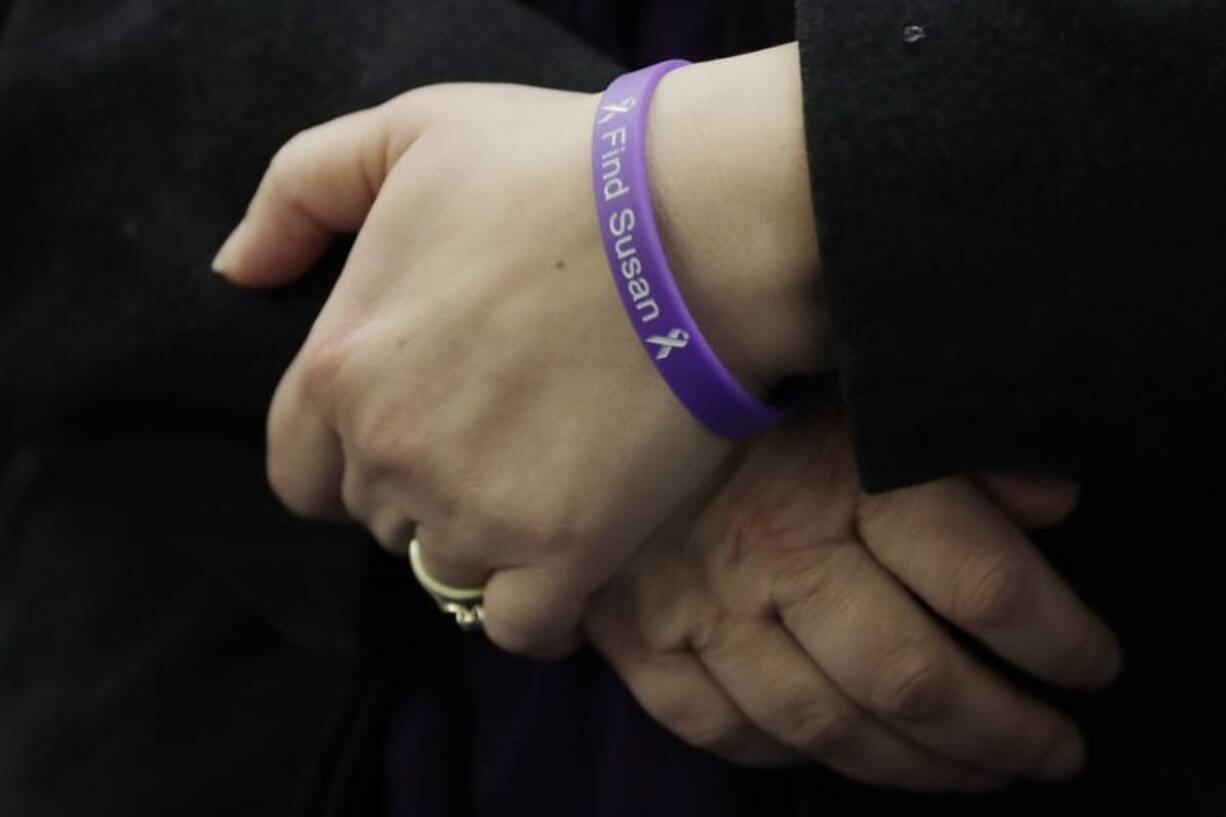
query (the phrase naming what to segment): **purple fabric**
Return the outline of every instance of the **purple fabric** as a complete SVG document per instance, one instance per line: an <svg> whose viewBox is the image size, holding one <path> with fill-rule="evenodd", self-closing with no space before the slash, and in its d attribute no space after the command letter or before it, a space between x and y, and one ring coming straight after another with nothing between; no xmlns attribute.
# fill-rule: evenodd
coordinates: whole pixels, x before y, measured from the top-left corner
<svg viewBox="0 0 1226 817"><path fill-rule="evenodd" d="M677 817L731 817L748 814L788 814L794 809L788 773L779 771L740 769L685 745L648 718L599 656L586 650L565 661L548 664L519 659L499 651L481 638L465 637L457 631L443 637L463 642L457 655L422 654L415 670L415 687L392 719L388 754L392 817L507 817L511 815L565 815L576 817L621 817L638 814Z"/></svg>

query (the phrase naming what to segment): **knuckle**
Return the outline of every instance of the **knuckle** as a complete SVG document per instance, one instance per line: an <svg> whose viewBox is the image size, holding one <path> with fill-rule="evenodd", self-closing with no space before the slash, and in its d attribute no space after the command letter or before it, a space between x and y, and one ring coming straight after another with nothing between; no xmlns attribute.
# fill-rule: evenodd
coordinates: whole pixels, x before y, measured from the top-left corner
<svg viewBox="0 0 1226 817"><path fill-rule="evenodd" d="M918 511L922 506L925 494L924 486L914 486L862 497L857 508L857 523L859 528L869 533L879 530L899 531L901 535L897 538L906 539L919 532Z"/></svg>
<svg viewBox="0 0 1226 817"><path fill-rule="evenodd" d="M354 342L347 332L332 330L326 330L319 333L303 348L301 364L302 370L301 379L303 392L308 399L316 401L330 401L342 374L350 364L354 356Z"/></svg>
<svg viewBox="0 0 1226 817"><path fill-rule="evenodd" d="M567 642L558 632L558 623L533 609L522 607L498 610L492 609L487 603L485 615L484 629L490 640L499 647L512 654L544 660L551 660L565 654Z"/></svg>
<svg viewBox="0 0 1226 817"><path fill-rule="evenodd" d="M318 490L303 484L297 471L289 466L287 458L280 456L270 448L266 464L266 479L273 493L282 504L295 515L307 518L318 518L330 516L335 510L331 497L320 494Z"/></svg>
<svg viewBox="0 0 1226 817"><path fill-rule="evenodd" d="M531 657L538 646L536 635L531 625L508 619L499 620L491 618L487 612L484 626L485 632L490 641L503 650L514 655Z"/></svg>
<svg viewBox="0 0 1226 817"><path fill-rule="evenodd" d="M397 407L374 409L355 429L351 440L346 440L347 448L351 448L355 459L375 479L400 470L416 458L417 446L404 412Z"/></svg>
<svg viewBox="0 0 1226 817"><path fill-rule="evenodd" d="M710 609L706 615L698 619L692 624L688 639L688 648L699 655L709 655L716 654L726 649L729 639L731 626L727 615L716 609Z"/></svg>
<svg viewBox="0 0 1226 817"><path fill-rule="evenodd" d="M268 165L267 174L268 179L274 184L280 184L282 180L295 177L299 172L309 153L313 129L307 129L298 132L291 137L275 152Z"/></svg>
<svg viewBox="0 0 1226 817"><path fill-rule="evenodd" d="M354 464L346 464L340 485L340 498L341 504L347 514L352 518L363 522L369 525L371 512L371 487L365 474Z"/></svg>
<svg viewBox="0 0 1226 817"><path fill-rule="evenodd" d="M304 508L299 499L290 478L289 469L285 468L279 457L273 455L271 449L266 464L266 475L269 486L281 504L297 515L304 515Z"/></svg>
<svg viewBox="0 0 1226 817"><path fill-rule="evenodd" d="M681 650L692 650L697 640L694 628L706 626L696 623L713 614L710 607L699 591L688 588L679 582L672 586L683 588L679 593L668 593L666 588L640 569L618 583L624 591L629 617L635 624L646 647L653 652L671 652Z"/></svg>
<svg viewBox="0 0 1226 817"><path fill-rule="evenodd" d="M889 514L897 498L905 493L905 489L897 491L885 493L864 494L860 497L856 509L857 520L861 526L871 523L875 523L885 515Z"/></svg>
<svg viewBox="0 0 1226 817"><path fill-rule="evenodd" d="M749 725L737 717L729 717L725 719L709 719L706 723L693 723L694 730L689 741L692 745L712 753L725 756L738 754L742 748L753 741L753 731Z"/></svg>
<svg viewBox="0 0 1226 817"><path fill-rule="evenodd" d="M1017 565L1002 557L988 564L964 568L960 577L954 584L951 611L954 620L963 624L984 628L1003 625L1017 620L1024 610L1028 599L1028 584L1025 574Z"/></svg>
<svg viewBox="0 0 1226 817"><path fill-rule="evenodd" d="M807 754L816 758L842 755L851 744L857 729L857 719L852 713L827 701L812 701L791 708L791 714L786 718L783 737L786 742L801 749Z"/></svg>
<svg viewBox="0 0 1226 817"><path fill-rule="evenodd" d="M751 739L751 729L745 720L723 707L711 707L704 705L707 701L699 696L684 696L675 694L658 704L656 713L659 720L684 741L700 749L717 754L727 754L735 752Z"/></svg>
<svg viewBox="0 0 1226 817"><path fill-rule="evenodd" d="M799 607L808 608L827 608L846 595L845 588L850 586L849 578L854 570L856 561L852 549L860 546L850 542L836 542L803 554L802 558L777 561L771 580L771 596L778 609L784 611Z"/></svg>
<svg viewBox="0 0 1226 817"><path fill-rule="evenodd" d="M437 104L449 94L453 92L454 83L436 83L434 84L418 86L405 91L383 103L383 105L398 112L404 109L416 109L433 104Z"/></svg>
<svg viewBox="0 0 1226 817"><path fill-rule="evenodd" d="M950 691L949 674L945 663L935 649L911 649L892 658L876 676L869 695L869 705L875 711L887 717L905 720L929 717L941 711L947 703Z"/></svg>

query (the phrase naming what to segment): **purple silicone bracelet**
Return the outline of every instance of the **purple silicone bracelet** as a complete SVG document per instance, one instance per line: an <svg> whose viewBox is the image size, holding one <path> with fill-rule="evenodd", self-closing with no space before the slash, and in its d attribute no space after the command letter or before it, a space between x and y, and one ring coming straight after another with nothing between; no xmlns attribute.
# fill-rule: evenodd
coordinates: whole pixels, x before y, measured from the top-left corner
<svg viewBox="0 0 1226 817"><path fill-rule="evenodd" d="M598 218L606 255L627 314L651 359L680 402L701 422L721 437L740 439L759 433L782 419L783 413L763 403L741 386L713 352L686 307L671 274L655 224L647 176L645 148L647 117L651 95L660 79L671 70L689 64L683 60L671 60L620 76L609 86L599 102L593 136L593 178Z"/></svg>

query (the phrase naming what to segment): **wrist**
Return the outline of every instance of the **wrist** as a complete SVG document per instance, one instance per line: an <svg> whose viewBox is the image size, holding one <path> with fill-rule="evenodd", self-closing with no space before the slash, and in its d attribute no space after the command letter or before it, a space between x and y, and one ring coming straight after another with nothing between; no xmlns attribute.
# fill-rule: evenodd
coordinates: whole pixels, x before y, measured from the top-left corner
<svg viewBox="0 0 1226 817"><path fill-rule="evenodd" d="M677 284L704 334L730 370L750 386L763 391L784 377L814 373L830 367L829 322L819 265L805 151L798 59L794 45L697 65L673 71L661 81L652 104L647 145L648 169L658 228Z"/></svg>

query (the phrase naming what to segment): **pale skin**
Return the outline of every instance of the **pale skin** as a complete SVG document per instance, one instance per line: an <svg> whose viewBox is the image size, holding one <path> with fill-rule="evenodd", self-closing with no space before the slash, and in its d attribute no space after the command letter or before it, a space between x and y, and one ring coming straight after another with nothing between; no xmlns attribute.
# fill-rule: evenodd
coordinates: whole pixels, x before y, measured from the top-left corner
<svg viewBox="0 0 1226 817"><path fill-rule="evenodd" d="M1073 483L1000 474L950 479L870 497L859 490L849 436L838 414L828 412L781 427L745 450L718 488L679 514L589 605L584 625L591 642L606 656L646 710L684 740L737 762L769 766L809 758L862 781L930 791L990 789L1018 777L1053 781L1075 772L1084 762L1084 744L1075 726L1053 708L1017 690L958 647L937 619L961 629L1013 664L1055 685L1088 690L1108 682L1119 669L1119 648L1112 633L1052 570L1022 530L1056 523L1074 509L1079 494Z"/></svg>
<svg viewBox="0 0 1226 817"><path fill-rule="evenodd" d="M541 656L560 655L578 642L577 624L586 599L688 497L705 486L734 447L697 424L673 396L642 352L610 283L596 225L589 167L595 96L516 86L430 86L302 133L279 151L235 235L224 246L215 265L237 283L255 286L281 284L303 274L337 231L359 232L344 272L273 399L269 421L269 472L273 487L289 507L306 515L345 514L362 520L387 547L402 548L415 527L428 569L447 584L485 585L486 633L500 647ZM725 127L708 132L688 108L707 95L688 68L662 82L653 108L652 131L661 227L692 311L732 370L747 383L761 385L821 368L825 331L800 128L799 89L764 97L758 87L786 68L787 53L762 51L748 77L734 71L744 97L741 110L792 129L771 144L759 135ZM743 178L711 173L695 144L747 154L749 141L774 171L746 167ZM673 200L708 202L706 218L692 219ZM720 206L713 185L731 185L738 193Z"/></svg>
<svg viewBox="0 0 1226 817"><path fill-rule="evenodd" d="M566 653L613 595L596 595L649 539L722 482L735 448L696 423L662 383L621 310L600 246L589 173L589 140L597 99L591 95L505 85L447 85L423 88L301 133L278 152L240 225L216 257L214 268L242 286L277 286L305 274L336 233L358 233L340 280L275 394L268 421L269 481L288 508L307 516L347 516L364 523L385 547L401 551L415 531L429 571L450 585L485 585L486 632L507 650L547 657ZM755 390L827 367L831 356L807 181L796 49L793 45L676 71L661 83L652 108L648 156L658 220L675 276L699 324L734 374ZM939 711L918 732L889 724L947 763L971 763L970 750L988 746L976 733L1018 727L1021 719L974 717L1003 712L1001 682L981 669L957 678L997 686L978 701L991 712ZM923 767L870 771L794 744L771 727L772 712L744 713L772 740L860 776L922 787ZM995 773L1052 775L1036 767L1034 743L1001 734L979 762ZM821 645L820 664L870 671L850 625ZM1059 663L1051 639L1027 639L1016 634L1018 654L1001 654L1036 672ZM1028 581L1065 602L1064 621L1073 613L1068 590L1036 559L1025 562ZM1116 649L1109 631L1078 606L1082 644L1108 655ZM903 616L894 593L863 591L917 631L918 608ZM841 697L871 711L875 702L859 700L854 672L837 682ZM832 469L839 497L858 493L855 470ZM975 527L977 510L955 505L947 524ZM1013 692L1012 704L1039 718L1043 707ZM644 703L651 697L623 663L618 666ZM967 785L939 772L933 760L933 785ZM915 655L946 656L931 638ZM910 578L940 584L931 565ZM927 597L904 577L892 581Z"/></svg>

